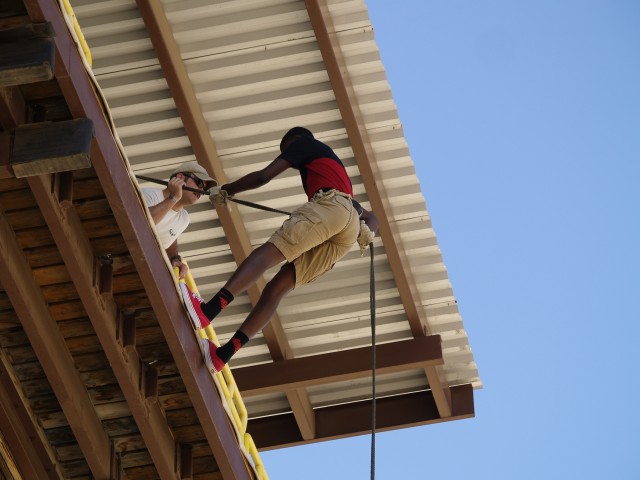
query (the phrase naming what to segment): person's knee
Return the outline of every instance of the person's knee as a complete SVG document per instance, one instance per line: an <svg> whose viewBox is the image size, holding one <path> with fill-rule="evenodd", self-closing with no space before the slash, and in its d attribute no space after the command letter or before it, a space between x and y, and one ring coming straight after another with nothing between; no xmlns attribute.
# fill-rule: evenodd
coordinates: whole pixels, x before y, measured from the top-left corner
<svg viewBox="0 0 640 480"><path fill-rule="evenodd" d="M292 264L286 264L281 269L266 285L264 291L265 294L271 297L280 299L294 289L295 285L295 269Z"/></svg>

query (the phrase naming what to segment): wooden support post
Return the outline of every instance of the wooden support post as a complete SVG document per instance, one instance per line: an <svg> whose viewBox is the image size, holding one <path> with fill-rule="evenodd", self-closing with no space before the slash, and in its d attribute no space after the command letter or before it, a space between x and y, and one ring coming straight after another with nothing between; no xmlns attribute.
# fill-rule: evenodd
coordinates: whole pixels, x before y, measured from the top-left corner
<svg viewBox="0 0 640 480"><path fill-rule="evenodd" d="M54 77L55 53L54 33L50 23L13 26L0 30L0 86L5 87L45 81Z"/></svg>
<svg viewBox="0 0 640 480"><path fill-rule="evenodd" d="M19 126L15 129L10 164L16 177L19 178L80 169L90 167L90 147L93 134L93 123L90 119L80 118L72 120L57 122L44 122Z"/></svg>

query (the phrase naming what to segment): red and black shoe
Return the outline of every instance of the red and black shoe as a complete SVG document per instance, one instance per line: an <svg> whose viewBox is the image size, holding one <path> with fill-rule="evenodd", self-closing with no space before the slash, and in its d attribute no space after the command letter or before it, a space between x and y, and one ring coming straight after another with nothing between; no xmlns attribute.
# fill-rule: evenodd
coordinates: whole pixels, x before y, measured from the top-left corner
<svg viewBox="0 0 640 480"><path fill-rule="evenodd" d="M195 329L197 330L205 328L210 325L211 322L207 316L202 311L201 305L205 303L203 299L197 294L190 290L185 283L181 283L180 286L183 300L188 311Z"/></svg>
<svg viewBox="0 0 640 480"><path fill-rule="evenodd" d="M207 368L212 375L220 371L224 368L225 364L222 359L219 358L216 352L218 347L213 342L208 339L200 339L201 345L203 352L203 357Z"/></svg>

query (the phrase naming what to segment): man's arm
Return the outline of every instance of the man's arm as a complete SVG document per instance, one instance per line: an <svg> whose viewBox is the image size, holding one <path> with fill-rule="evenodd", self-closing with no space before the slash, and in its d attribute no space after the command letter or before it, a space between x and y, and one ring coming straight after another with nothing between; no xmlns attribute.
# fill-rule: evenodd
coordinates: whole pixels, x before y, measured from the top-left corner
<svg viewBox="0 0 640 480"><path fill-rule="evenodd" d="M179 202L182 197L182 187L185 183L184 180L178 177L173 177L168 183L167 188L163 190L164 200L157 204L149 207L148 208L152 218L155 224L158 224L175 205L175 204Z"/></svg>
<svg viewBox="0 0 640 480"><path fill-rule="evenodd" d="M188 271L188 266L182 262L182 260L178 252L178 240L176 239L166 250L167 256L169 257L172 267L177 267L179 270L179 278L183 279Z"/></svg>
<svg viewBox="0 0 640 480"><path fill-rule="evenodd" d="M233 182L231 182L221 186L220 189L226 191L228 195L234 195L241 192L257 188L263 186L271 181L271 180L292 166L287 160L280 157L278 157L262 170L250 173Z"/></svg>

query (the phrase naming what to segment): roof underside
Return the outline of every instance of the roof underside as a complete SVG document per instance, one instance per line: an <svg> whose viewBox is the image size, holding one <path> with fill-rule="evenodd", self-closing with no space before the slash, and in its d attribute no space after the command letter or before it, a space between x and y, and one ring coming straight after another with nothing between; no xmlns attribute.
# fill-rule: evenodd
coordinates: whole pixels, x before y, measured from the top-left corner
<svg viewBox="0 0 640 480"><path fill-rule="evenodd" d="M376 45L364 1L237 0L233 1L186 0L139 2L132 0L73 0L72 5L93 56L93 74L105 98L127 159L122 163L112 136L85 79L76 82L59 57L54 80L1 89L2 132L36 120L15 113L15 95L29 108L48 104L47 121L92 117L97 128L91 168L73 172L73 198L62 205L75 211L77 224L59 212L59 196L46 177L13 178L9 170L0 176L1 263L13 276L3 274L0 295L0 343L3 367L0 407L19 401L24 432L0 409L0 453L5 445L21 469L30 453L17 451L10 439L38 435L40 465L54 478L112 471L115 457L128 478L171 478L177 461L159 464L171 441L189 448L196 472L235 476L234 455L214 438L220 427L198 349L161 250L153 240L152 231L125 169L164 180L177 164L196 159L221 183L263 167L277 156L280 137L292 126L303 125L335 149L349 171L357 200L384 220L375 246L376 313L380 371L377 378L381 430L467 417L473 414L472 390L481 384ZM271 326L238 352L231 364L249 413L249 430L259 448L270 448L366 433L371 394L370 368L352 366L370 355L369 258L355 249L324 277L291 293L281 304ZM208 298L220 288L250 249L264 242L286 217L235 205L228 211L215 210L204 200L190 209L191 226L180 238L180 253L188 262L202 296ZM259 190L243 193L240 198L290 212L306 200L298 175L291 170ZM68 35L44 1L14 2L14 15L3 24L53 22L59 56ZM245 318L264 286L264 281L237 299L214 324L219 340L227 340ZM104 291L84 291L80 277L95 284L95 259L107 256L112 264L112 295L105 305ZM157 401L150 401L131 374L133 361L151 366L158 376ZM134 317L134 345L123 343L122 331L101 330L99 321L125 324ZM93 430L109 453L88 455L87 449L97 441L77 427L90 422L103 425ZM47 351L37 317L48 316L50 333L60 342L59 351ZM86 400L70 406L63 393L73 387ZM59 372L65 366L74 372L67 378ZM87 258L77 253L79 244L86 248Z"/></svg>

